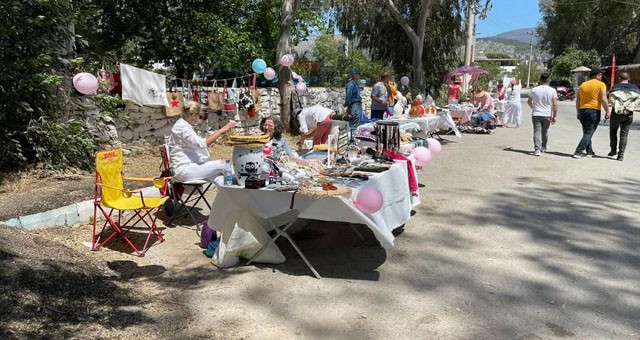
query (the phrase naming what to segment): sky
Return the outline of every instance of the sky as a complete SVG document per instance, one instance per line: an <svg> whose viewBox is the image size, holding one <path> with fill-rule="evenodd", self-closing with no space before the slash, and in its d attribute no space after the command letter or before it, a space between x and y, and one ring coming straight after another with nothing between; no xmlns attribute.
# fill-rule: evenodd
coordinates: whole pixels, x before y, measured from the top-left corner
<svg viewBox="0 0 640 340"><path fill-rule="evenodd" d="M538 0L491 0L492 8L488 14L486 19L482 20L477 17L477 37L491 37L508 31L517 29L535 27L541 19L541 14L538 7Z"/></svg>

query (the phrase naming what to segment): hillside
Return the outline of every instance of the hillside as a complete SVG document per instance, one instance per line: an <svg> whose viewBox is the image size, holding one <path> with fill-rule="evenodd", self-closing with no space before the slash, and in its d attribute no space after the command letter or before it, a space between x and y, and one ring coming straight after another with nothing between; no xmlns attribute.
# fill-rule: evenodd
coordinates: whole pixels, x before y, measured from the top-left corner
<svg viewBox="0 0 640 340"><path fill-rule="evenodd" d="M538 37L535 33L536 29L536 27L526 28L508 31L489 38L514 40L525 43L528 45L530 41L530 37L529 32L534 32L534 37L533 41L534 45L538 43Z"/></svg>
<svg viewBox="0 0 640 340"><path fill-rule="evenodd" d="M476 41L476 58L480 53L484 54L491 53L504 53L518 59L528 59L530 51L530 41L531 37L527 32L535 32L535 28L525 28L502 33L493 37L479 38ZM538 62L545 62L551 57L548 53L539 50L537 46L538 38L535 34L534 36L533 43L533 59Z"/></svg>

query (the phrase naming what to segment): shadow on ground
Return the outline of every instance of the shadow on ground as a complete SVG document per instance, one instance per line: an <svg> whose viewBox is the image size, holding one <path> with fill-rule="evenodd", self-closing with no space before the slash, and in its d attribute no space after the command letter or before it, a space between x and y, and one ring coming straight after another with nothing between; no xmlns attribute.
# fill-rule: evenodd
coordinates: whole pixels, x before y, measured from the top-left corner
<svg viewBox="0 0 640 340"><path fill-rule="evenodd" d="M462 210L451 216L443 216L460 228L436 230L415 242L437 245L437 250L428 250L415 255L425 259L425 264L406 271L410 273L426 272L429 279L423 281L409 275L404 280L416 289L440 289L451 288L469 309L467 316L498 335L518 337L526 327L510 321L513 313L519 321L528 315L534 324L539 321L553 336L564 337L579 334L590 334L594 337L626 338L640 331L640 285L640 230L637 217L637 203L640 199L640 181L634 178L604 179L597 182L564 183L529 177L519 177L513 183L536 183L513 190L503 190L491 196L467 191L464 195L474 195L484 202L481 208L471 211ZM504 253L503 232L524 238L521 250L515 249ZM524 264L531 270L515 267L494 267L491 261L504 257L503 261ZM460 252L469 253L470 259L445 255ZM433 270L446 267L446 271Z"/></svg>

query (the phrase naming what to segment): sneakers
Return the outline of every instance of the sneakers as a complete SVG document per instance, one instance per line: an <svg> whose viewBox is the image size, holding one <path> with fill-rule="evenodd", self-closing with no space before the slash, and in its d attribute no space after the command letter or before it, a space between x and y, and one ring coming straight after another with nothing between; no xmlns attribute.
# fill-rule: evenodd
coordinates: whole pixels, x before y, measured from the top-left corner
<svg viewBox="0 0 640 340"><path fill-rule="evenodd" d="M592 158L596 156L594 152L587 152L586 157L588 158Z"/></svg>
<svg viewBox="0 0 640 340"><path fill-rule="evenodd" d="M616 155L617 153L615 150L611 150L607 155L611 157Z"/></svg>
<svg viewBox="0 0 640 340"><path fill-rule="evenodd" d="M580 159L585 158L587 157L587 153L577 152L571 157L575 159Z"/></svg>
<svg viewBox="0 0 640 340"><path fill-rule="evenodd" d="M618 161L623 161L624 158L622 154L619 154L617 158Z"/></svg>
<svg viewBox="0 0 640 340"><path fill-rule="evenodd" d="M541 148L541 152L544 153L548 152L547 151L546 147L542 147L544 148Z"/></svg>
<svg viewBox="0 0 640 340"><path fill-rule="evenodd" d="M539 150L535 150L533 154L533 155L538 157L541 156L541 151Z"/></svg>

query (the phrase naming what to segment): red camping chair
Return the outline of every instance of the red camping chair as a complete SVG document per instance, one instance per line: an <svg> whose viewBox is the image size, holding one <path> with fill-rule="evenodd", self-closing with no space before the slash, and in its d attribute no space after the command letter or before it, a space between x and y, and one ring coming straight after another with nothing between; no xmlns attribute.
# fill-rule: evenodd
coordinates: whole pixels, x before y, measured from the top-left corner
<svg viewBox="0 0 640 340"><path fill-rule="evenodd" d="M157 210L164 204L168 197L144 197L142 190L129 190L124 188L124 180L151 182L158 188L164 186L169 178L143 178L123 177L123 156L122 149L114 149L96 153L96 170L94 194L94 205L92 243L92 250L96 251L105 246L116 237L123 239L139 256L143 256L146 251L150 246L150 239L154 235L159 242L164 241L161 231L156 227ZM147 234L146 239L142 248L138 248L127 235L140 222L146 226ZM102 229L98 233L98 210L105 219Z"/></svg>

